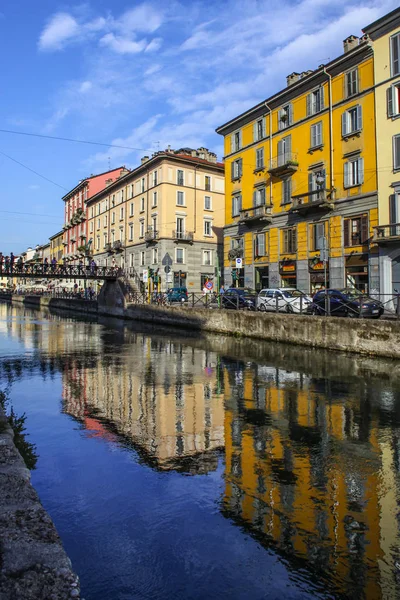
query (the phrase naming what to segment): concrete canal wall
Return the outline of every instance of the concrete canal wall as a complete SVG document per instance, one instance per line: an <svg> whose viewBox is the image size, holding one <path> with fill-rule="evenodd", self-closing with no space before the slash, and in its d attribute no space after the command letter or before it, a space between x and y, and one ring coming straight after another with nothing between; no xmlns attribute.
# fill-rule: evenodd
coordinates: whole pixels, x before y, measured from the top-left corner
<svg viewBox="0 0 400 600"><path fill-rule="evenodd" d="M81 597L78 577L72 571L71 563L64 550L53 522L42 506L38 496L30 482L30 473L14 444L13 433L3 412L0 407L0 600L34 600L41 599L68 600Z"/></svg>
<svg viewBox="0 0 400 600"><path fill-rule="evenodd" d="M53 308L83 313L110 316L191 330L213 332L230 335L243 336L255 339L307 346L317 348L393 358L400 358L400 322L388 320L347 319L334 317L320 317L267 313L258 313L230 310L207 309L184 307L163 307L131 304L127 304L119 299L118 303L113 303L113 294L106 298L104 304L76 299L63 299L34 296L27 297L13 296L11 300L40 308Z"/></svg>

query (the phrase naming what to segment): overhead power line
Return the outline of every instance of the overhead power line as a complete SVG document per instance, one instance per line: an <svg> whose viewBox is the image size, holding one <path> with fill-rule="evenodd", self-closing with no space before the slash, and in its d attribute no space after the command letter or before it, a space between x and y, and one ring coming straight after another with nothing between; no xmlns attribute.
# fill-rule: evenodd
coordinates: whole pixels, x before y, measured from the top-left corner
<svg viewBox="0 0 400 600"><path fill-rule="evenodd" d="M69 190L63 186L55 182L43 175L31 168L17 160L5 153L1 151L0 150L0 154L19 165L45 180L62 189L68 192Z"/></svg>
<svg viewBox="0 0 400 600"><path fill-rule="evenodd" d="M61 141L65 141L83 144L87 144L101 146L107 146L105 147L124 149L139 151L144 151L151 150L151 148L143 149L145 148L138 148L108 143L104 143L85 140L46 135L12 130L0 129L0 133L7 133L11 134L28 136Z"/></svg>

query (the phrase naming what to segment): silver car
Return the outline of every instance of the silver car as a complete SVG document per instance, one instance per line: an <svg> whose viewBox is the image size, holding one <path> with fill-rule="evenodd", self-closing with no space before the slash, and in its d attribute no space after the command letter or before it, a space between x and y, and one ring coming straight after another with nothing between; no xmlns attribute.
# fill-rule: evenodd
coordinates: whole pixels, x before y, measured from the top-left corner
<svg viewBox="0 0 400 600"><path fill-rule="evenodd" d="M275 311L291 313L308 313L312 304L312 298L299 290L295 288L272 288L268 289L264 289L259 292L257 299L257 309L262 312L267 311Z"/></svg>

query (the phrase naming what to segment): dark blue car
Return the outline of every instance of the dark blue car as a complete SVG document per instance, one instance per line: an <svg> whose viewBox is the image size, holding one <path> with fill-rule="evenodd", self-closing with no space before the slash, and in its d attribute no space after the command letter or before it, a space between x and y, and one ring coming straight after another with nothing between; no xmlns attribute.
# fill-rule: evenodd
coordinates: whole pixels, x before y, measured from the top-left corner
<svg viewBox="0 0 400 600"><path fill-rule="evenodd" d="M379 301L369 297L356 290L344 290L329 289L320 291L315 294L311 308L312 315L323 315L338 316L354 318L378 318L383 314L384 310L383 304Z"/></svg>

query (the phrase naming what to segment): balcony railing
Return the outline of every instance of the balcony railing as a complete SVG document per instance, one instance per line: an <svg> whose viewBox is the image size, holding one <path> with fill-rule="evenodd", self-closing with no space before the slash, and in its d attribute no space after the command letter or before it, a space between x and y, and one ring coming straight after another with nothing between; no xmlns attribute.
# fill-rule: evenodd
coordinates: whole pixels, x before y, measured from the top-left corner
<svg viewBox="0 0 400 600"><path fill-rule="evenodd" d="M113 242L113 250L117 252L123 250L123 245L122 241L118 240Z"/></svg>
<svg viewBox="0 0 400 600"><path fill-rule="evenodd" d="M381 225L374 228L374 232L373 241L376 243L381 244L393 242L400 242L400 223L393 223L395 224Z"/></svg>
<svg viewBox="0 0 400 600"><path fill-rule="evenodd" d="M105 251L109 253L112 253L112 244L110 243L106 243L104 247Z"/></svg>
<svg viewBox="0 0 400 600"><path fill-rule="evenodd" d="M189 242L193 242L193 232L186 232L178 230L174 230L173 233L173 238L176 240Z"/></svg>
<svg viewBox="0 0 400 600"><path fill-rule="evenodd" d="M146 242L150 242L157 241L159 238L159 232L160 231L151 229L146 232L144 237Z"/></svg>
<svg viewBox="0 0 400 600"><path fill-rule="evenodd" d="M240 221L245 222L257 221L272 222L272 205L260 205L258 206L254 206L250 208L246 209L242 209L240 212Z"/></svg>
<svg viewBox="0 0 400 600"><path fill-rule="evenodd" d="M328 198L327 191L329 190L320 189L319 190L311 191L301 195L292 196L292 206L290 210L292 212L304 213L313 210L332 210L334 206L332 199Z"/></svg>
<svg viewBox="0 0 400 600"><path fill-rule="evenodd" d="M286 175L291 174L297 171L299 164L297 159L297 155L288 152L271 159L268 171L271 175L274 175L280 177Z"/></svg>

